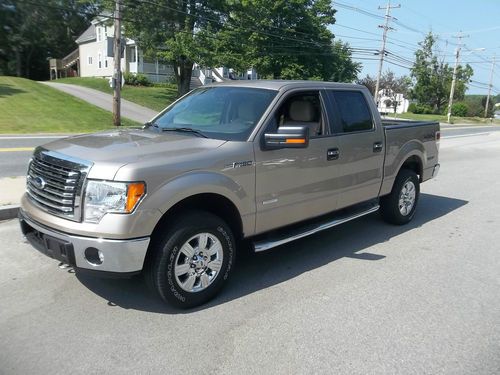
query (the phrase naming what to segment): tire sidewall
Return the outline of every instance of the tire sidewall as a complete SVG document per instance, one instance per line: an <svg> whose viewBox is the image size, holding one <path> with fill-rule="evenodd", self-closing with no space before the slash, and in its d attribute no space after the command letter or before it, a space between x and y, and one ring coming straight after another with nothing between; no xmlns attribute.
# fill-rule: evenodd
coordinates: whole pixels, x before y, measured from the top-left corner
<svg viewBox="0 0 500 375"><path fill-rule="evenodd" d="M398 187L396 198L396 211L399 215L402 222L407 222L411 221L415 214L419 198L420 192L419 183L417 175L413 173L407 173L402 179ZM399 206L399 198L402 192L403 188L407 182L413 182L415 189L415 200L412 207L411 211L408 215L404 215L400 213Z"/></svg>
<svg viewBox="0 0 500 375"><path fill-rule="evenodd" d="M404 169L399 172L391 192L389 195L385 196L380 199L381 209L381 214L384 220L390 224L401 225L409 223L414 217L418 203L420 194L420 186L418 176L414 171ZM404 186L409 181L413 182L416 192L414 204L410 213L406 216L402 214L399 209L399 197Z"/></svg>
<svg viewBox="0 0 500 375"><path fill-rule="evenodd" d="M172 304L181 307L188 308L205 302L214 297L229 277L234 266L235 250L235 245L232 233L227 225L216 216L208 214L194 214L190 215L169 232L160 250L160 255L157 259L155 276L157 289L161 297ZM187 292L181 288L176 279L174 270L177 257L183 244L190 238L202 232L210 233L216 237L221 242L223 254L223 259L222 266L216 278L205 290L197 292Z"/></svg>

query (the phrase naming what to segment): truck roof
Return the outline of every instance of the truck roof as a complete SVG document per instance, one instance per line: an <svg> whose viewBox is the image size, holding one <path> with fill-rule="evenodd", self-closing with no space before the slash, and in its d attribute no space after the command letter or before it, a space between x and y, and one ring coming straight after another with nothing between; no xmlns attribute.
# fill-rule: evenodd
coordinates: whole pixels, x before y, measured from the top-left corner
<svg viewBox="0 0 500 375"><path fill-rule="evenodd" d="M291 80L290 80L232 80L219 83L213 83L204 87L230 86L233 87L248 87L266 89L274 90L278 91L283 89L306 88L317 89L328 88L332 89L339 88L351 88L364 89L365 86L349 83L328 82L322 81Z"/></svg>

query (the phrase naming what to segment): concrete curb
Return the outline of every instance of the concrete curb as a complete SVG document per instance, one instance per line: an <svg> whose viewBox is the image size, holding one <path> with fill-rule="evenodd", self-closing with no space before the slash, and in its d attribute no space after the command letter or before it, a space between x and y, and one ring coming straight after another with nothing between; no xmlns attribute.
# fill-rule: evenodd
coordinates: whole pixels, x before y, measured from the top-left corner
<svg viewBox="0 0 500 375"><path fill-rule="evenodd" d="M6 205L0 207L0 221L6 220L13 219L18 217L19 207L18 205Z"/></svg>

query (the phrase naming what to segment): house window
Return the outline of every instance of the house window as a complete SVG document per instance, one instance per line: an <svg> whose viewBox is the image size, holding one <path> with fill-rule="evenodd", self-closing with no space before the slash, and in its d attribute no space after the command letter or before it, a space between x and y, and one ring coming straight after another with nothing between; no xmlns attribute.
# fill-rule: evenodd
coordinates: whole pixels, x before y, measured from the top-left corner
<svg viewBox="0 0 500 375"><path fill-rule="evenodd" d="M105 62L105 66L107 69L108 65L108 61L106 57L104 61Z"/></svg>
<svg viewBox="0 0 500 375"><path fill-rule="evenodd" d="M98 55L98 68L101 69L102 67L102 56L100 52Z"/></svg>
<svg viewBox="0 0 500 375"><path fill-rule="evenodd" d="M102 39L102 28L100 27L96 27L97 41L98 42L100 42Z"/></svg>
<svg viewBox="0 0 500 375"><path fill-rule="evenodd" d="M107 30L107 26L104 26L104 36L107 37L108 35Z"/></svg>
<svg viewBox="0 0 500 375"><path fill-rule="evenodd" d="M92 65L92 56L88 56L88 65Z"/></svg>
<svg viewBox="0 0 500 375"><path fill-rule="evenodd" d="M130 57L129 62L136 62L136 51L134 47L133 47L131 48L130 49L130 55L129 55Z"/></svg>

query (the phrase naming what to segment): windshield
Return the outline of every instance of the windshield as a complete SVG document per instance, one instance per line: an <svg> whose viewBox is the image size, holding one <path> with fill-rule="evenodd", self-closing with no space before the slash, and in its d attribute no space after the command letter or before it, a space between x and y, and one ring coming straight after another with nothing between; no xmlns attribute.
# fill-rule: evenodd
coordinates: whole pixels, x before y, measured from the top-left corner
<svg viewBox="0 0 500 375"><path fill-rule="evenodd" d="M182 128L178 131L194 130L207 137L226 140L245 141L277 93L271 90L251 88L231 87L208 87L194 90L167 110L154 120L154 125L165 131L171 129Z"/></svg>

